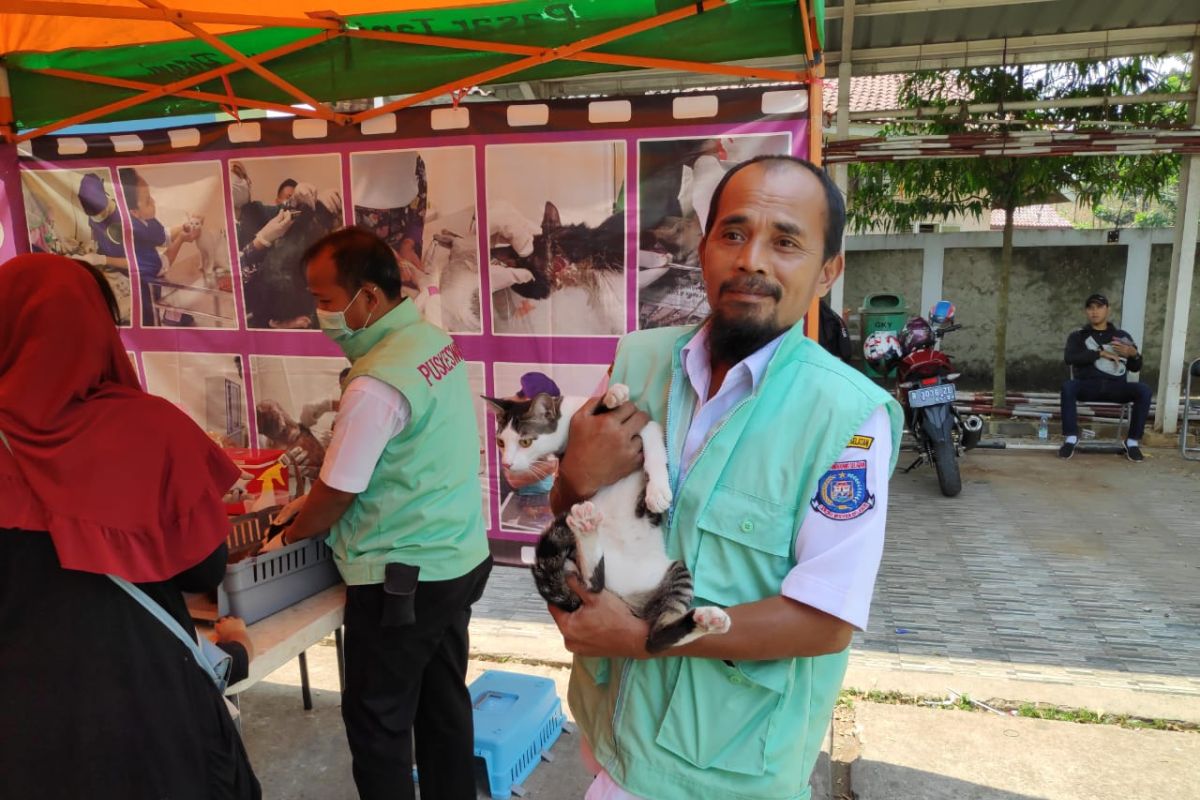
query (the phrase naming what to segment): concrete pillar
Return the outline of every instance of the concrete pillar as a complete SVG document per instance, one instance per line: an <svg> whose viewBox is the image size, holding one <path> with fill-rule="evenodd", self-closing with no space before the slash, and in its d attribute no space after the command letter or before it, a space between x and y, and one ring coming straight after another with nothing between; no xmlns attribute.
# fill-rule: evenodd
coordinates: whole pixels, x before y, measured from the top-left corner
<svg viewBox="0 0 1200 800"><path fill-rule="evenodd" d="M1158 384L1156 429L1165 434L1173 434L1178 430L1177 410L1181 395L1181 379L1185 356L1184 350L1189 318L1189 309L1197 244L1197 227L1200 216L1200 156L1183 156L1179 186L1176 227L1171 258L1171 269Z"/></svg>
<svg viewBox="0 0 1200 800"><path fill-rule="evenodd" d="M1121 317L1119 323L1120 327L1130 334L1139 347L1144 347L1145 318L1151 255L1151 243L1149 231L1128 231L1123 231L1123 236L1128 237L1127 258ZM1138 381L1138 373L1128 373L1128 381Z"/></svg>
<svg viewBox="0 0 1200 800"><path fill-rule="evenodd" d="M914 314L924 316L935 303L942 298L943 276L945 246L942 242L942 237L935 235L925 235L923 243L923 264L920 306L912 310Z"/></svg>
<svg viewBox="0 0 1200 800"><path fill-rule="evenodd" d="M1178 190L1177 217L1171 259L1171 270L1158 383L1156 429L1165 434L1175 434L1178 428L1177 410L1181 394L1181 380L1185 357L1184 350L1188 325L1200 210L1200 154L1182 157ZM1200 68L1200 41L1193 50L1190 94L1194 95L1190 105L1189 123L1194 126L1200 124Z"/></svg>

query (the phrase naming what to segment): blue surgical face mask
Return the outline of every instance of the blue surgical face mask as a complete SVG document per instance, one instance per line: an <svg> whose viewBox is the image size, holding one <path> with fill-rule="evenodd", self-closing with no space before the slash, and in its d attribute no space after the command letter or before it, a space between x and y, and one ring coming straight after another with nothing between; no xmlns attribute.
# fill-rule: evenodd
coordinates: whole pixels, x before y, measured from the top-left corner
<svg viewBox="0 0 1200 800"><path fill-rule="evenodd" d="M362 328L356 330L349 328L345 316L345 312L355 301L362 290L361 287L341 311L328 311L320 309L316 310L319 326L323 333L335 342L346 340L358 333ZM369 324L371 314L369 313L367 319L364 323L363 329Z"/></svg>

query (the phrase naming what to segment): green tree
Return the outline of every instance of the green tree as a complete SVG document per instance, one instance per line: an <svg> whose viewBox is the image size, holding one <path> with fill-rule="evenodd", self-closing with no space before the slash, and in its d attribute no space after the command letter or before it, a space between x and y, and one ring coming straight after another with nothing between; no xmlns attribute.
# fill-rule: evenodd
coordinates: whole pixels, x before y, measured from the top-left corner
<svg viewBox="0 0 1200 800"><path fill-rule="evenodd" d="M1013 214L1018 207L1050 202L1064 190L1072 190L1079 203L1098 208L1104 196L1137 197L1160 201L1180 168L1177 155L1102 157L999 157L872 162L850 165L849 223L858 232L882 226L885 230L910 231L915 222L969 215L978 219L993 209L1004 210L1003 250L998 284L993 389L993 405L1003 407L1006 390L1006 350L1013 249ZM990 67L940 72L926 71L907 76L898 95L901 107L925 109L917 119L885 125L880 134L886 137L1032 131L1106 129L1113 122L1145 128L1183 122L1183 104L1157 104L1006 110L1004 104L1175 91L1187 83L1177 72L1163 73L1155 60L1132 58L1104 62ZM972 114L967 105L997 103L998 111Z"/></svg>

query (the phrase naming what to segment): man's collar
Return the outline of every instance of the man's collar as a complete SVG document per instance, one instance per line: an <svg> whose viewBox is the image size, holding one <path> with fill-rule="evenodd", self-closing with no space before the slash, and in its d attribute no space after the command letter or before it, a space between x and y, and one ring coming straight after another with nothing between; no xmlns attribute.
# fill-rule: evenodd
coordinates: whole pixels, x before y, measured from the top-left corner
<svg viewBox="0 0 1200 800"><path fill-rule="evenodd" d="M757 389L766 372L771 359L791 330L789 328L729 369L730 375L740 366L744 366L750 375L753 389ZM684 346L681 352L681 364L686 374L689 358L704 358L704 368L706 372L710 369L709 328L710 322L705 322Z"/></svg>
<svg viewBox="0 0 1200 800"><path fill-rule="evenodd" d="M421 317L414 303L406 299L364 328L359 330L350 338L341 340L337 343L352 363L364 355L390 333L409 326L419 321Z"/></svg>

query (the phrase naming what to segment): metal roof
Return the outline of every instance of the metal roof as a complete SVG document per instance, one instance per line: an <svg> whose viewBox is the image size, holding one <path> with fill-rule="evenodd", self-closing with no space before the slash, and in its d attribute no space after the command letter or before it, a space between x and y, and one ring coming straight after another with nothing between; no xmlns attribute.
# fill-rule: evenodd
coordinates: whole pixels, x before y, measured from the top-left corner
<svg viewBox="0 0 1200 800"><path fill-rule="evenodd" d="M1164 55L1190 52L1200 39L1200 0L869 0L827 0L824 56L828 77L835 77L848 59L854 76L909 72L920 69L945 69L1006 63L1039 63L1139 55ZM713 84L712 78L651 70L631 74L593 75L555 81L530 82L496 87L499 100L571 95L636 93L654 89L689 89ZM740 61L740 65L782 69L800 67L801 57ZM847 11L851 11L851 51L841 52Z"/></svg>
<svg viewBox="0 0 1200 800"><path fill-rule="evenodd" d="M851 15L853 74L862 74L1002 63L1030 63L1141 54L1152 55L1186 52L1200 35L1200 3L1195 0L872 0L868 2L828 0L825 45L828 64L833 67L843 62L842 47L846 13Z"/></svg>

